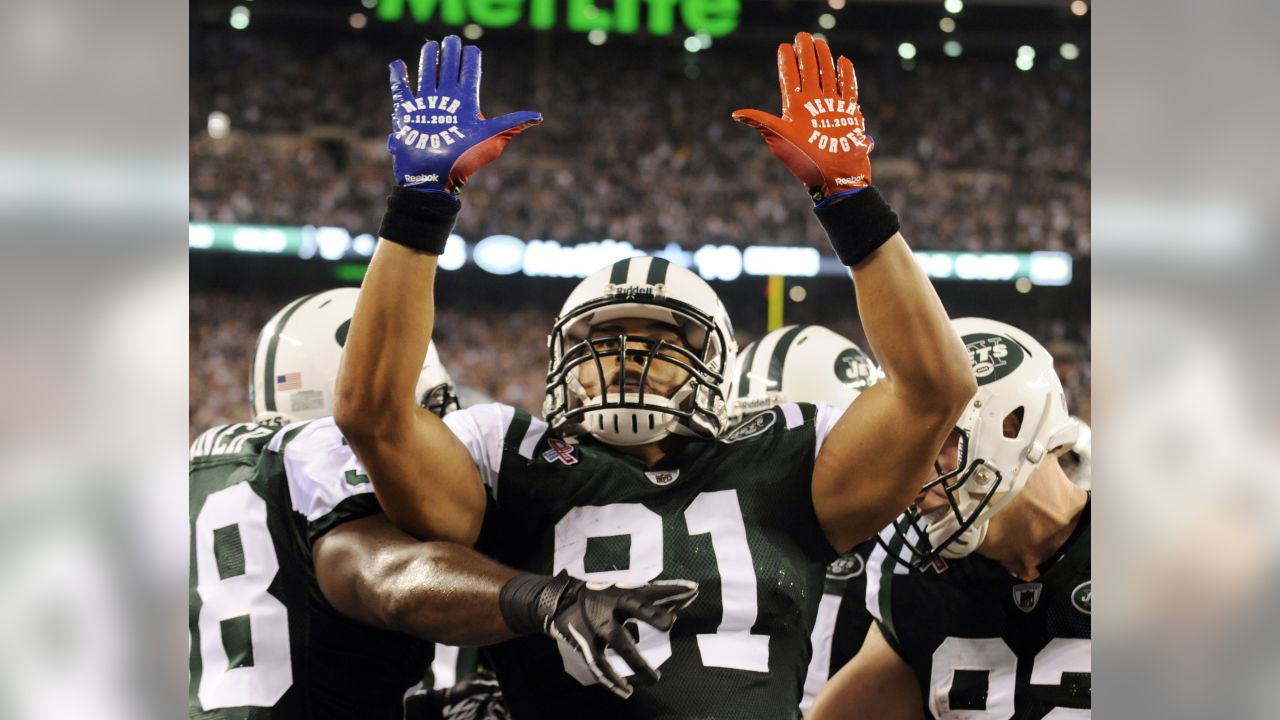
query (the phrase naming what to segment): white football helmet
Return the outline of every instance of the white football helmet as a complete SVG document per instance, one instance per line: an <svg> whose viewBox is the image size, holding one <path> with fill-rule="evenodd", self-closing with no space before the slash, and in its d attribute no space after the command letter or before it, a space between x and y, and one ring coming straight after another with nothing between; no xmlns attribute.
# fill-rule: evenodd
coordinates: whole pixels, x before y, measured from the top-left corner
<svg viewBox="0 0 1280 720"><path fill-rule="evenodd" d="M1074 463L1069 466L1067 474L1074 484L1086 490L1091 490L1091 463L1092 459L1091 440L1091 427L1082 420L1076 418L1079 425L1079 434L1075 445L1066 454L1069 463Z"/></svg>
<svg viewBox="0 0 1280 720"><path fill-rule="evenodd" d="M953 558L965 557L982 545L991 517L1010 502L1025 486L1032 472L1056 449L1073 447L1078 438L1079 424L1068 412L1065 395L1047 349L1023 331L1000 322L981 318L960 318L952 323L966 346L979 388L955 425L958 438L956 466L951 469L938 468L938 476L923 486L922 494L941 487L948 505L923 516L916 503L893 524L898 539L909 552L916 567L928 567L936 557ZM1021 418L1017 433L1005 434L1005 419L1011 415Z"/></svg>
<svg viewBox="0 0 1280 720"><path fill-rule="evenodd" d="M872 360L852 341L822 326L782 326L740 351L733 376L730 415L733 422L784 402L827 403L842 411L863 391L879 380L880 372Z"/></svg>
<svg viewBox="0 0 1280 720"><path fill-rule="evenodd" d="M334 390L338 369L358 295L356 288L339 288L302 297L288 304L267 322L259 335L249 387L254 423L289 422L325 417L332 414ZM452 384L432 342L429 348L415 391L419 403L439 414L458 408Z"/></svg>
<svg viewBox="0 0 1280 720"><path fill-rule="evenodd" d="M545 419L562 437L588 433L605 443L622 446L639 445L657 441L672 433L715 438L727 427L729 379L737 351L728 314L714 290L694 273L656 257L641 256L623 259L590 275L575 288L563 306L548 338L549 362L544 404ZM584 365L592 363L599 376L605 375L599 358L619 356L620 367L638 355L642 357L640 392L601 390L598 397L589 397L578 377ZM632 335L587 339L592 328L604 322L627 318L650 319L677 327L691 349L643 335ZM669 362L685 370L691 377L668 398L645 392L643 381L655 361Z"/></svg>

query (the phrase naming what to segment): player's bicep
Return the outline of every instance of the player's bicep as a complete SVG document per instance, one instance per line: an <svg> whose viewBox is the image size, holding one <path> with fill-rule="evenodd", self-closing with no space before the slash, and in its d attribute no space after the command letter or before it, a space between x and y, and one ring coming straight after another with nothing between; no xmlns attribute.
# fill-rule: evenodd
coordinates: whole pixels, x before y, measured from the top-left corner
<svg viewBox="0 0 1280 720"><path fill-rule="evenodd" d="M393 525L385 515L377 514L344 523L318 539L313 546L312 553L317 581L323 595L338 611L354 620L383 629L390 629L387 594L395 589L393 583L383 582L387 578L393 576L397 565L404 561L404 554L421 544Z"/></svg>
<svg viewBox="0 0 1280 720"><path fill-rule="evenodd" d="M846 550L874 534L908 506L931 475L933 464L952 423L951 418L914 407L893 392L891 382L880 382L861 394L839 418L822 441L814 470L812 488L815 509L829 540L839 550Z"/></svg>
<svg viewBox="0 0 1280 720"><path fill-rule="evenodd" d="M395 440L367 439L356 449L367 470L380 503L391 520L406 532L425 540L447 540L467 545L473 544L478 533L485 506L485 492L478 466L463 441L437 416L425 410L416 414L412 432L402 435Z"/></svg>
<svg viewBox="0 0 1280 720"><path fill-rule="evenodd" d="M884 639L877 625L873 623L857 655L832 678L817 697L807 720L832 720L853 717L865 717L883 720L922 720L923 707L918 683L910 668Z"/></svg>

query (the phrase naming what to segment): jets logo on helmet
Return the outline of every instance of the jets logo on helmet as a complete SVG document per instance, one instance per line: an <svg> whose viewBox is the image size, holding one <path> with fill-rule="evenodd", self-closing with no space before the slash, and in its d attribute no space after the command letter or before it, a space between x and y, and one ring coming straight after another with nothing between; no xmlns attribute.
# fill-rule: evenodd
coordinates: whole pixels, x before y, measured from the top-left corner
<svg viewBox="0 0 1280 720"><path fill-rule="evenodd" d="M586 277L567 298L548 339L549 361L543 413L551 428L565 437L586 433L612 445L639 445L657 441L671 433L716 438L726 428L730 379L725 369L732 367L737 352L727 312L713 289L694 273L656 257L633 257L618 261ZM604 337L592 335L597 328L624 320L647 320L678 333L678 341L644 333L620 333ZM689 378L669 392L660 393L648 388L647 379L674 366ZM616 380L617 390L611 389L605 366L615 367L626 376L626 382Z"/></svg>
<svg viewBox="0 0 1280 720"><path fill-rule="evenodd" d="M843 410L863 391L879 379L879 370L866 354L850 340L822 326L785 326L769 333L743 350L734 373L732 418L737 421L784 402L826 403Z"/></svg>
<svg viewBox="0 0 1280 720"><path fill-rule="evenodd" d="M877 380L875 366L859 348L851 347L841 352L837 357L833 370L838 379L852 389L859 393L863 391Z"/></svg>
<svg viewBox="0 0 1280 720"><path fill-rule="evenodd" d="M894 534L917 568L926 569L938 558L961 558L975 551L984 541L990 518L1020 493L1033 471L1056 448L1071 448L1078 438L1079 422L1068 414L1065 396L1048 351L1027 333L998 321L978 318L960 318L952 324L968 348L979 388L958 420L953 433L956 458L953 466L937 465L938 476L924 485L916 503L892 524ZM926 513L919 509L923 500L941 495L944 502Z"/></svg>
<svg viewBox="0 0 1280 720"><path fill-rule="evenodd" d="M250 400L254 421L258 423L307 420L332 415L335 380L359 291L354 288L339 288L302 297L288 304L267 322L260 333L250 380ZM433 343L429 347L414 395L422 405L441 415L458 407L451 380L441 361Z"/></svg>
<svg viewBox="0 0 1280 720"><path fill-rule="evenodd" d="M980 386L1004 377L1015 371L1022 361L1024 356L1022 349L1008 338L986 333L977 333L961 338L966 345L975 376Z"/></svg>

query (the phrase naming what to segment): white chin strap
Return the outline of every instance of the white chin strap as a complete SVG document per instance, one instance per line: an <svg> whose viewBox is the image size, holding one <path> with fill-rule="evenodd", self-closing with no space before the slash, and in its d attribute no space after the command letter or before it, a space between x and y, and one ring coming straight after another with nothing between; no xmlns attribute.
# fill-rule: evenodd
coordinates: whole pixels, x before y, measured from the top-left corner
<svg viewBox="0 0 1280 720"><path fill-rule="evenodd" d="M582 405L586 410L582 422L590 435L607 444L619 446L631 446L642 445L658 441L677 430L679 417L673 413L649 409L609 408L591 409L601 404L603 398L593 398ZM651 393L646 393L644 400L647 405L675 408L674 400ZM624 393L624 401L632 403L640 403L640 393ZM616 398L616 394L611 394L611 398Z"/></svg>

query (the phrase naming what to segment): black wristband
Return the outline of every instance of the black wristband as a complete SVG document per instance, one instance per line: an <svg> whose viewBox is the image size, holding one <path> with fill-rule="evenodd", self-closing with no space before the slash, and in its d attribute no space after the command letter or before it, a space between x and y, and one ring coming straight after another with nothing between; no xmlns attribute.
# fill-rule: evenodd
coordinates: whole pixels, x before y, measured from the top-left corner
<svg viewBox="0 0 1280 720"><path fill-rule="evenodd" d="M874 186L869 186L853 194L834 198L831 202L814 207L814 212L827 233L831 244L842 264L852 267L864 260L900 230L898 217Z"/></svg>
<svg viewBox="0 0 1280 720"><path fill-rule="evenodd" d="M437 192L425 192L397 186L388 197L387 209L383 217L379 233L380 237L421 252L442 254L456 221L461 205L460 201L446 194Z"/></svg>
<svg viewBox="0 0 1280 720"><path fill-rule="evenodd" d="M499 607L504 620L510 629L518 635L525 635L544 632L559 606L561 598L577 582L564 572L554 577L532 574L517 575L506 582L500 590Z"/></svg>

